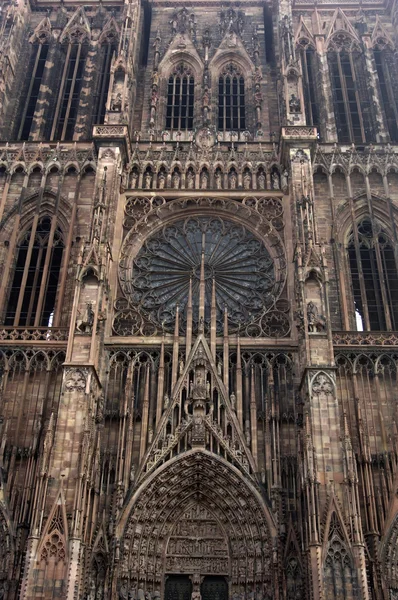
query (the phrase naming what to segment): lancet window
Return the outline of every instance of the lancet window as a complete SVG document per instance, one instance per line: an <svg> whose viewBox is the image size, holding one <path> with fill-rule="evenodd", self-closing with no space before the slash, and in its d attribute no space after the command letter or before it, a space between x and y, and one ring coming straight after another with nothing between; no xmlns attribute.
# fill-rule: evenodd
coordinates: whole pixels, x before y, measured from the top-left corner
<svg viewBox="0 0 398 600"><path fill-rule="evenodd" d="M15 269L6 313L5 324L17 326L51 326L54 312L60 270L64 244L60 228L51 228L51 219L47 215L40 219L38 223L24 233L18 244Z"/></svg>
<svg viewBox="0 0 398 600"><path fill-rule="evenodd" d="M103 46L100 67L99 80L94 103L94 110L93 124L100 124L104 123L107 99L110 80L110 65L113 53L116 49L114 44L108 42Z"/></svg>
<svg viewBox="0 0 398 600"><path fill-rule="evenodd" d="M336 123L338 138L341 143L363 143L370 140L371 135L369 123L365 119L365 111L369 112L369 103L366 91L360 89L359 75L362 69L362 58L358 51L339 46L336 50L329 52L329 65Z"/></svg>
<svg viewBox="0 0 398 600"><path fill-rule="evenodd" d="M51 133L51 139L64 140L72 140L74 131L79 104L79 100L86 57L86 46L81 43L69 43L67 47L66 56L61 83L58 96L53 125Z"/></svg>
<svg viewBox="0 0 398 600"><path fill-rule="evenodd" d="M31 58L31 62L29 70L31 74L21 119L20 126L17 136L19 140L28 140L36 108L37 101L45 67L46 60L49 48L49 43L43 43L41 44L37 44Z"/></svg>
<svg viewBox="0 0 398 600"><path fill-rule="evenodd" d="M307 123L308 125L319 126L319 115L318 104L316 94L316 81L315 77L316 69L316 54L314 49L310 46L302 47L300 50L301 64L303 79L303 86L305 101L305 106Z"/></svg>
<svg viewBox="0 0 398 600"><path fill-rule="evenodd" d="M183 65L180 65L169 78L168 82L167 95L166 124L166 129L173 131L185 131L193 129L194 105L194 77L190 70Z"/></svg>
<svg viewBox="0 0 398 600"><path fill-rule="evenodd" d="M391 242L383 231L376 231L369 218L364 218L359 222L349 238L348 247L348 253L357 326L358 329L375 330L397 329L398 325L398 275L394 252Z"/></svg>
<svg viewBox="0 0 398 600"><path fill-rule="evenodd" d="M222 131L235 130L246 129L245 104L245 83L244 78L240 71L233 65L229 65L219 77L218 104L218 129Z"/></svg>
<svg viewBox="0 0 398 600"><path fill-rule="evenodd" d="M376 48L374 51L374 57L380 89L381 98L385 115L387 128L391 141L396 142L398 139L398 128L397 124L398 118L398 111L396 99L396 92L394 92L393 83L392 71L394 60L392 52Z"/></svg>

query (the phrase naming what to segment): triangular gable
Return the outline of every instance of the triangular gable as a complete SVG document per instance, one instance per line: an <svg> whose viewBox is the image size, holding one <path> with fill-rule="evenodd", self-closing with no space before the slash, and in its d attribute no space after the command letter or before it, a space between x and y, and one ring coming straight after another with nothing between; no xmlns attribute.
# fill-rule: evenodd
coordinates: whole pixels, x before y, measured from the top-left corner
<svg viewBox="0 0 398 600"><path fill-rule="evenodd" d="M62 543L62 548L59 544L56 551L60 558L66 558L68 534L68 528L64 494L61 480L61 483L42 533L37 555L39 560L45 556L46 551L46 547L51 536L57 536Z"/></svg>
<svg viewBox="0 0 398 600"><path fill-rule="evenodd" d="M328 32L326 38L326 46L328 42L335 34L343 32L349 35L359 43L357 32L343 11L339 8L335 10L335 11L329 26Z"/></svg>
<svg viewBox="0 0 398 600"><path fill-rule="evenodd" d="M285 547L284 556L284 561L292 554L298 559L301 566L301 553L295 529L294 530L291 514L290 517Z"/></svg>
<svg viewBox="0 0 398 600"><path fill-rule="evenodd" d="M31 43L38 42L43 42L44 40L49 41L51 34L52 29L50 20L46 15L39 24L34 30L32 35L29 40Z"/></svg>
<svg viewBox="0 0 398 600"><path fill-rule="evenodd" d="M91 38L91 32L90 25L83 7L80 7L72 16L66 25L60 37L61 43L68 41L77 41L81 42L85 38Z"/></svg>
<svg viewBox="0 0 398 600"><path fill-rule="evenodd" d="M113 15L106 22L103 28L100 38L101 43L105 41L111 42L118 39L120 31L117 23Z"/></svg>
<svg viewBox="0 0 398 600"><path fill-rule="evenodd" d="M141 477L155 468L157 464L161 464L193 427L193 421L184 419L176 430L175 435L170 435L166 446L161 441L166 439L167 424L172 417L175 408L180 402L180 395L186 384L189 371L195 368L194 364L198 361L206 365L207 369L211 372L215 388L218 392L220 401L225 408L226 415L233 430L236 447L232 448L229 439L224 437L218 424L212 421L211 415L206 415L204 422L205 427L217 440L226 453L237 465L243 467L247 472L256 473L256 467L253 457L245 442L244 436L236 415L233 409L224 384L217 372L217 368L205 337L202 332L197 338L190 352L188 359L172 392L171 402L163 413L151 444L142 460L137 476L137 480Z"/></svg>
<svg viewBox="0 0 398 600"><path fill-rule="evenodd" d="M209 64L209 69L220 66L225 60L231 60L238 63L243 60L244 66L250 71L254 71L254 65L239 35L235 32L231 30L226 33L213 57L212 58Z"/></svg>
<svg viewBox="0 0 398 600"><path fill-rule="evenodd" d="M327 508L326 515L323 539L323 546L325 550L329 541L335 536L339 537L347 546L348 550L351 546L351 542L344 520L342 512L333 489L332 489Z"/></svg>
<svg viewBox="0 0 398 600"><path fill-rule="evenodd" d="M372 33L372 38L371 38L373 46L380 45L382 46L386 45L393 49L394 49L394 43L390 35L381 21L378 14L376 18L376 23Z"/></svg>
<svg viewBox="0 0 398 600"><path fill-rule="evenodd" d="M170 62L174 65L185 60L190 64L192 64L198 72L198 75L203 69L203 63L188 33L177 33L171 42L165 54L159 64L159 72L163 71L166 65L170 64Z"/></svg>
<svg viewBox="0 0 398 600"><path fill-rule="evenodd" d="M304 21L303 17L301 15L298 27L296 31L295 38L296 43L297 43L302 39L308 40L315 48L315 40L312 33L310 31Z"/></svg>

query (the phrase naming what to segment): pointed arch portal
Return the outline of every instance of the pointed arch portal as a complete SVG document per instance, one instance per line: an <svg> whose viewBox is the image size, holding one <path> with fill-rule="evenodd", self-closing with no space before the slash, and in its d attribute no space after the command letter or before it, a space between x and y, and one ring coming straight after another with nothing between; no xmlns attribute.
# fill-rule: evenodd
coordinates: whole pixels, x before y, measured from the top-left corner
<svg viewBox="0 0 398 600"><path fill-rule="evenodd" d="M243 588L249 593L254 592L260 597L274 596L272 550L276 532L275 525L259 487L238 469L223 459L203 449L194 449L169 461L144 480L125 508L119 521L117 534L121 542L119 585L152 592L161 590L161 596L175 585L179 590L184 587L187 579L179 579L182 587L178 587L177 577L188 577L198 591L202 589L208 594L214 588L223 600L227 585L229 597Z"/></svg>

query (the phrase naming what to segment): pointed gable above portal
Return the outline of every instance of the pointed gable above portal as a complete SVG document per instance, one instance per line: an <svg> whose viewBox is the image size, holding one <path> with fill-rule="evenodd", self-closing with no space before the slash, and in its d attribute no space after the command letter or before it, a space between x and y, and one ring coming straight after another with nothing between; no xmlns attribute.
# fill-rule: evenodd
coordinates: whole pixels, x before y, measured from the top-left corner
<svg viewBox="0 0 398 600"><path fill-rule="evenodd" d="M249 474L255 475L256 467L252 454L245 441L243 433L236 416L233 397L229 398L216 366L205 336L202 332L197 338L185 365L180 364L180 376L172 392L172 397L161 418L153 440L141 464L138 479L173 457L178 447L180 452L196 447L209 447L225 455L231 462ZM215 396L217 397L218 409L225 411L225 417L229 424L229 432L227 436L213 417L215 406ZM176 415L182 413L180 423L172 435L169 430L169 424Z"/></svg>

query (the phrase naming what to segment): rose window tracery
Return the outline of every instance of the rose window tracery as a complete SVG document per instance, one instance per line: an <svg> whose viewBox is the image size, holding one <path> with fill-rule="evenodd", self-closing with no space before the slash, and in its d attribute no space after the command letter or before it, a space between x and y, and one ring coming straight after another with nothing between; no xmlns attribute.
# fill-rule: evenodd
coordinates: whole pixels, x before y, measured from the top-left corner
<svg viewBox="0 0 398 600"><path fill-rule="evenodd" d="M215 283L217 319L217 330L222 331L223 313L227 308L230 329L235 329L259 319L275 303L277 291L274 263L265 245L243 226L220 218L204 216L182 220L167 226L146 241L135 258L132 270L131 301L147 319L168 331L173 331L177 304L180 312L181 327L184 328L190 283L192 282L193 325L197 325L202 252L204 259L205 303L205 322L209 323L210 315L213 279Z"/></svg>

